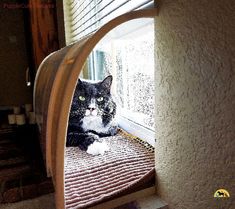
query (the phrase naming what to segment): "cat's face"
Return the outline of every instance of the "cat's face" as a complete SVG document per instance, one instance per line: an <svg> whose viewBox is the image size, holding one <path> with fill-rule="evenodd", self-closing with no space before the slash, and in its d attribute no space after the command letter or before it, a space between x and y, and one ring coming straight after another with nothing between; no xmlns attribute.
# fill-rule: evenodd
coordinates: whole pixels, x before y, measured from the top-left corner
<svg viewBox="0 0 235 209"><path fill-rule="evenodd" d="M112 82L112 76L107 76L103 81L94 83L86 81L84 81L79 79L77 87L75 91L75 93L73 101L73 108L76 112L78 115L87 116L87 117L100 115L101 117L106 111L106 109L109 104L111 99L110 90Z"/></svg>

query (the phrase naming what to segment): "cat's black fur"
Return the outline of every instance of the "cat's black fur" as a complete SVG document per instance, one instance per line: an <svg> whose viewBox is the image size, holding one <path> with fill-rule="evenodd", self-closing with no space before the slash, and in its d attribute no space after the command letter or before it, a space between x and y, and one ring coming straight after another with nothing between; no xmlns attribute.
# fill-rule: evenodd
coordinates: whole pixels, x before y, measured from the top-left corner
<svg viewBox="0 0 235 209"><path fill-rule="evenodd" d="M117 131L117 126L113 122L116 112L116 104L113 100L110 91L112 80L112 76L107 76L103 81L94 83L87 81L81 80L79 79L74 95L71 107L69 121L68 126L67 139L66 146L78 146L82 150L87 150L89 146L95 141L99 141L101 137L115 135ZM92 112L93 110L97 111L97 116L88 116L91 117L99 117L101 122L103 123L99 125L105 129L105 130L87 127L85 129L83 122L86 118L86 112ZM98 101L99 97L103 97L103 101ZM85 100L83 101L78 98L82 96ZM91 109L91 102L93 103L93 107Z"/></svg>

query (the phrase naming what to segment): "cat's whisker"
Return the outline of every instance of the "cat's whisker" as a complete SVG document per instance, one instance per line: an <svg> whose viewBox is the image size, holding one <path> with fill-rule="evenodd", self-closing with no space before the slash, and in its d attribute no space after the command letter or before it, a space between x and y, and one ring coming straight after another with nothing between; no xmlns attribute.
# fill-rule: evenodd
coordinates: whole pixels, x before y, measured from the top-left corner
<svg viewBox="0 0 235 209"><path fill-rule="evenodd" d="M70 116L76 116L84 114L84 113L86 109L85 108L81 108L81 109L73 111L72 110L70 114L72 115Z"/></svg>

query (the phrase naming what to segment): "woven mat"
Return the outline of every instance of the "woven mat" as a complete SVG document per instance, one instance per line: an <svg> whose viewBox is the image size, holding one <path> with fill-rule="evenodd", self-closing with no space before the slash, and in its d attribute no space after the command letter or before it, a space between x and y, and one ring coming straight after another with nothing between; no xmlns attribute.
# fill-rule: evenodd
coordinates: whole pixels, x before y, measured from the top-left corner
<svg viewBox="0 0 235 209"><path fill-rule="evenodd" d="M67 209L73 209L86 208L93 205L116 196L122 192L130 189L138 184L140 185L144 183L149 176L154 174L154 150L147 144L142 144L122 132L115 136L111 137L106 137L105 140L111 149L102 156L94 156L90 155L76 147L66 147L65 170L65 204Z"/></svg>

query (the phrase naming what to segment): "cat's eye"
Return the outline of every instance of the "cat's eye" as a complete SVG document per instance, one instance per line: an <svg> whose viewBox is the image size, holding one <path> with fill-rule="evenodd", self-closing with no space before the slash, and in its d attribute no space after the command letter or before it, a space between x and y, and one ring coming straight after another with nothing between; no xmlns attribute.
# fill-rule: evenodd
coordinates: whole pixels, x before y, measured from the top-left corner
<svg viewBox="0 0 235 209"><path fill-rule="evenodd" d="M85 97L81 96L78 97L80 101L85 101Z"/></svg>
<svg viewBox="0 0 235 209"><path fill-rule="evenodd" d="M98 103L99 102L101 102L105 99L102 97L101 97L97 98Z"/></svg>

